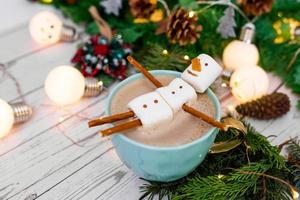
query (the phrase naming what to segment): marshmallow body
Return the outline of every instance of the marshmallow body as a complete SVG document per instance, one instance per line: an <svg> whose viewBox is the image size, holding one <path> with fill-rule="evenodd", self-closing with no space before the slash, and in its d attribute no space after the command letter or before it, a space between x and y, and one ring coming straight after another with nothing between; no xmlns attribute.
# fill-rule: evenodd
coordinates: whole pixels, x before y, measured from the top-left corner
<svg viewBox="0 0 300 200"><path fill-rule="evenodd" d="M166 102L159 94L158 92L151 92L137 97L132 100L128 103L128 108L132 110L139 119L141 120L143 127L148 128L156 127L156 126L160 124L165 123L172 121L173 117L173 112L169 105Z"/></svg>
<svg viewBox="0 0 300 200"><path fill-rule="evenodd" d="M192 102L196 101L197 97L196 91L187 83L183 80L179 78L175 78L168 86L159 88L156 90L163 98L169 105L172 109L174 113L179 111L184 103Z"/></svg>
<svg viewBox="0 0 300 200"><path fill-rule="evenodd" d="M192 69L192 64L183 72L181 78L192 86L196 91L197 92L201 93L205 92L208 87L214 82L217 77L221 74L222 68L213 58L206 54L201 54L197 57L200 61L201 68L196 70Z"/></svg>

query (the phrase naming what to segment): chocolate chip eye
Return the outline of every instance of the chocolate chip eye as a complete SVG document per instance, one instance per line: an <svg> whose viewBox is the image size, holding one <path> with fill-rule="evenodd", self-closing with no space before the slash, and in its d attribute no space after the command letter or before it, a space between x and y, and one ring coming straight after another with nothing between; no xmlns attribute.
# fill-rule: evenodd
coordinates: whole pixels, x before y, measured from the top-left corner
<svg viewBox="0 0 300 200"><path fill-rule="evenodd" d="M175 94L175 91L172 91L172 94Z"/></svg>
<svg viewBox="0 0 300 200"><path fill-rule="evenodd" d="M205 63L205 66L208 66L208 63Z"/></svg>
<svg viewBox="0 0 300 200"><path fill-rule="evenodd" d="M184 86L179 86L180 89L184 88L182 87Z"/></svg>
<svg viewBox="0 0 300 200"><path fill-rule="evenodd" d="M54 27L54 25L51 25L50 28L53 29Z"/></svg>
<svg viewBox="0 0 300 200"><path fill-rule="evenodd" d="M147 108L147 105L145 104L144 103L143 108Z"/></svg>
<svg viewBox="0 0 300 200"><path fill-rule="evenodd" d="M50 39L53 37L50 35L47 37Z"/></svg>
<svg viewBox="0 0 300 200"><path fill-rule="evenodd" d="M156 99L155 98L154 103L158 103L158 100Z"/></svg>

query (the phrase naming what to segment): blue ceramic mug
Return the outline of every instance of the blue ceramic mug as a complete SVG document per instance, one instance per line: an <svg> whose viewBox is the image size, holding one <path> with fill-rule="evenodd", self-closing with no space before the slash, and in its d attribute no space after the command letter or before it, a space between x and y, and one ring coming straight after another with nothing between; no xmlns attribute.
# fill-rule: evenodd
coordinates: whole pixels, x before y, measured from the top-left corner
<svg viewBox="0 0 300 200"><path fill-rule="evenodd" d="M205 135L190 143L178 146L170 147L157 147L144 144L134 141L122 134L114 134L112 137L112 142L116 150L118 155L125 165L133 171L137 175L140 177L148 180L166 182L173 181L185 176L194 170L204 159L213 143L218 132L219 129L212 127ZM105 111L107 115L111 115L111 106L112 100L118 91L132 81L142 78L143 74L136 74L131 76L118 84L112 91L109 96ZM215 119L220 121L221 109L219 101L213 92L209 88L206 92L211 99L215 107L216 112ZM166 75L170 76L180 77L181 73L167 70L155 70L150 72L155 76Z"/></svg>

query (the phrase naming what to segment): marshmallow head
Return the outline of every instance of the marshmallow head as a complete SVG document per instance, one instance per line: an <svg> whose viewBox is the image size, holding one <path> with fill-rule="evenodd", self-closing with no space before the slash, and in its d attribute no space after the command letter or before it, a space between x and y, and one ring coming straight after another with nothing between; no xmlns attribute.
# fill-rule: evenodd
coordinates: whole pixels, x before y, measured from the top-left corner
<svg viewBox="0 0 300 200"><path fill-rule="evenodd" d="M196 58L192 59L192 63L182 74L182 79L191 85L196 91L197 92L201 93L205 92L208 87L214 82L217 77L221 74L222 68L213 58L206 54L201 54Z"/></svg>
<svg viewBox="0 0 300 200"><path fill-rule="evenodd" d="M172 109L174 113L180 110L183 104L185 103L192 102L196 101L197 97L196 91L187 83L183 80L179 78L175 78L168 86L159 88L156 90L164 99L169 105Z"/></svg>
<svg viewBox="0 0 300 200"><path fill-rule="evenodd" d="M156 127L160 124L165 123L172 121L173 117L173 112L171 108L159 94L158 92L151 92L137 97L132 100L128 103L128 108L132 110L139 119L141 120L143 127L148 128Z"/></svg>

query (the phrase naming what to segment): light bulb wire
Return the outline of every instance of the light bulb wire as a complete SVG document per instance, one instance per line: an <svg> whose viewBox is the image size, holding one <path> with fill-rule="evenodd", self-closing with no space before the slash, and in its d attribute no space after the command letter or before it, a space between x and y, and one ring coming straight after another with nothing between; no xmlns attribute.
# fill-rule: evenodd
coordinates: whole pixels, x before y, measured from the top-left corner
<svg viewBox="0 0 300 200"><path fill-rule="evenodd" d="M0 63L0 71L2 72L0 80L0 83L4 81L5 79L5 77L7 77L11 80L12 80L14 84L19 97L23 103L26 103L26 99L24 97L22 90L21 85L15 76L7 70L6 64L2 63Z"/></svg>
<svg viewBox="0 0 300 200"><path fill-rule="evenodd" d="M81 121L88 121L92 119L97 118L104 116L104 111L102 111L99 115L95 117L91 117L91 118L84 115L82 115L79 113L71 114L71 111L66 110L68 109L63 108L63 109L67 114L63 116L68 116L66 117L62 117L62 120L59 120L59 124L58 122L55 126L58 131L68 140L74 145L75 145L82 148L92 147L98 145L98 143L90 145L85 145L81 143L86 142L94 137L99 134L98 131L84 138L77 141L71 137L67 135L67 130L63 129L60 125L66 121L70 119L75 116L76 118L77 116L80 120ZM105 87L103 87L103 90L105 93L98 101L104 100L109 94L109 90Z"/></svg>
<svg viewBox="0 0 300 200"><path fill-rule="evenodd" d="M158 0L158 2L162 4L166 12L167 16L171 15L170 14L170 10L167 4L164 0Z"/></svg>

